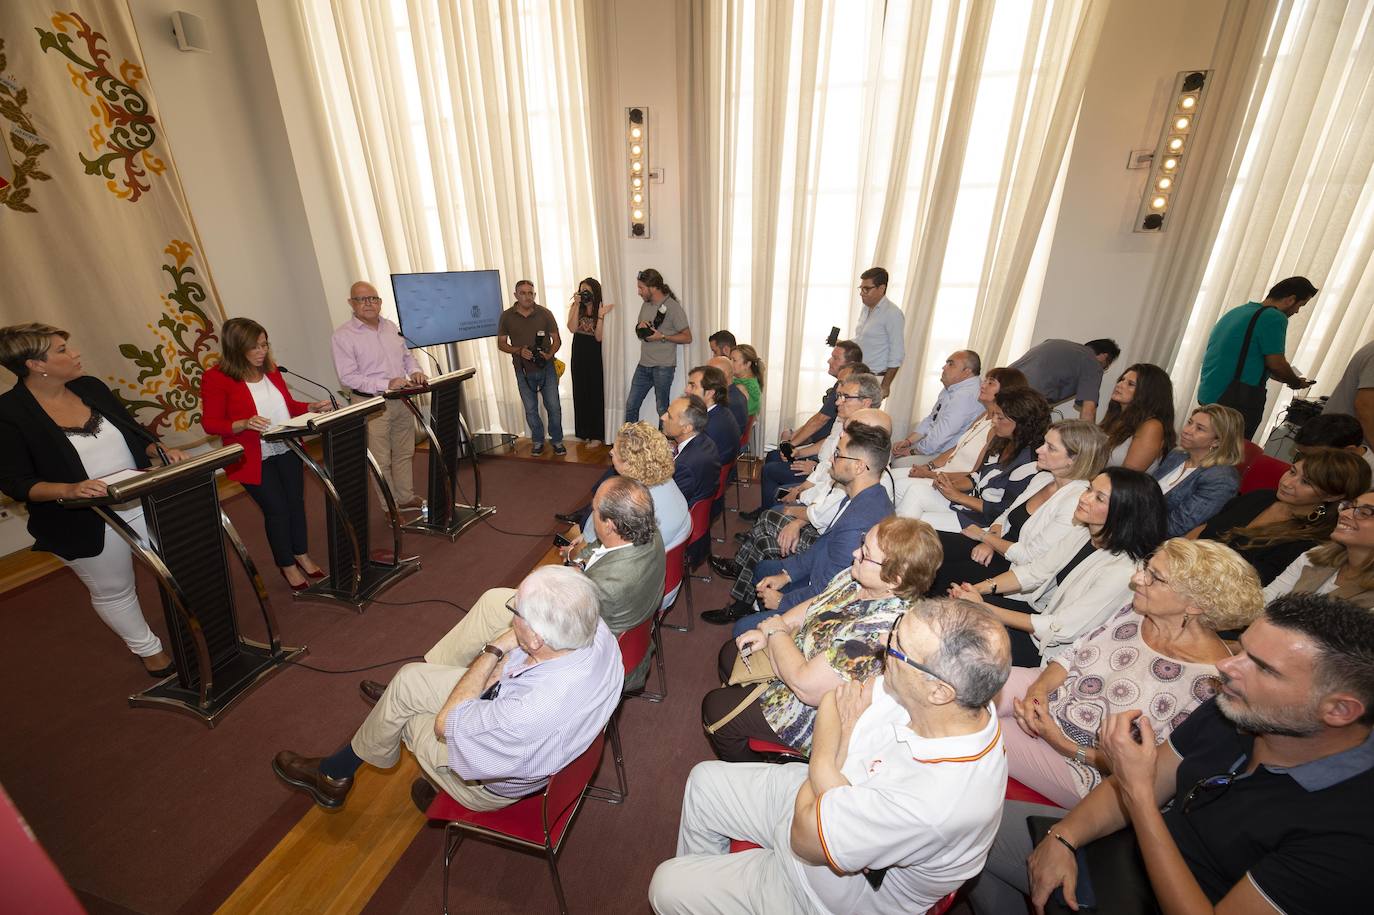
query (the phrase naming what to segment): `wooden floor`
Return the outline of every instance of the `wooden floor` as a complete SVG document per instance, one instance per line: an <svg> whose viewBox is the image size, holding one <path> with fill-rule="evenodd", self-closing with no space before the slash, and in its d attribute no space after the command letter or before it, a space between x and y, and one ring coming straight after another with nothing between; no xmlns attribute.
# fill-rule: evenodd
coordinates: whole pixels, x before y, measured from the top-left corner
<svg viewBox="0 0 1374 915"><path fill-rule="evenodd" d="M345 807L331 812L314 806L273 849L217 911L217 915L247 915L251 913L310 912L325 915L351 915L362 910L426 822L410 800L410 785L421 773L413 757L402 752L400 764L387 771L364 765L359 771ZM543 456L532 456L530 440L522 439L487 454L530 459L600 464L609 461L608 446L591 447L568 439L568 455L558 457L547 444ZM552 546L537 565L561 562L558 552Z"/></svg>

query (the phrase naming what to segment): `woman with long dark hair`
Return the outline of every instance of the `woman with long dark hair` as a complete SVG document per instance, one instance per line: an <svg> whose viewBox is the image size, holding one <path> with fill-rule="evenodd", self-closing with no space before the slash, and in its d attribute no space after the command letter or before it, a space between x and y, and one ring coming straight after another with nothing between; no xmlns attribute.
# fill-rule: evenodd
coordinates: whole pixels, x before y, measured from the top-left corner
<svg viewBox="0 0 1374 915"><path fill-rule="evenodd" d="M593 446L601 445L605 438L604 370L602 349L604 320L616 306L612 303L604 303L601 284L594 277L586 277L570 300L567 327L572 334L571 363L575 433L577 438Z"/></svg>
<svg viewBox="0 0 1374 915"><path fill-rule="evenodd" d="M1109 466L1121 466L1145 472L1152 470L1175 446L1173 394L1171 378L1163 369L1153 364L1133 364L1124 370L1113 389L1107 409L1099 425L1108 436Z"/></svg>
<svg viewBox="0 0 1374 915"><path fill-rule="evenodd" d="M1000 390L988 411L992 421L993 438L988 443L981 467L970 477L970 489L963 490L962 481L938 473L933 482L933 492L943 500L944 505L914 504L910 498L898 505L898 514L923 520L939 531L956 533L971 524L987 526L1020 496L1036 473L1036 450L1043 442L1050 420L1050 407L1042 395L1030 388Z"/></svg>
<svg viewBox="0 0 1374 915"><path fill-rule="evenodd" d="M1188 535L1224 542L1254 566L1265 586L1304 553L1327 541L1338 523L1338 504L1344 500L1354 500L1369 489L1371 476L1368 464L1359 456L1341 449L1313 448L1302 451L1274 489L1256 490L1236 496L1206 525Z"/></svg>
<svg viewBox="0 0 1374 915"><path fill-rule="evenodd" d="M306 577L321 579L325 574L308 554L308 537L304 504L303 466L297 455L281 442L263 442L260 434L302 413L329 410L330 402L303 403L292 398L271 354L267 332L258 322L245 318L230 318L221 327L222 354L220 363L206 372L201 383L202 425L207 433L220 436L224 444L241 444L245 450L239 461L225 468L227 477L241 484L262 512L273 560L292 591L304 590L309 584Z"/></svg>
<svg viewBox="0 0 1374 915"><path fill-rule="evenodd" d="M976 583L960 583L950 588L949 596L985 603L1010 632L1014 666L1037 666L1056 649L1070 644L1105 621L1129 601L1130 580L1137 563L1151 555L1166 538L1167 515L1164 496L1151 477L1141 472L1109 466L1079 498L1073 521L1087 529L1087 541L1065 537L1060 548L1049 551L1025 566L1004 572ZM1007 598L1017 592L1029 593L1027 601Z"/></svg>
<svg viewBox="0 0 1374 915"><path fill-rule="evenodd" d="M103 381L84 372L80 356L65 330L36 322L0 328L0 364L15 374L19 382L0 397L0 490L28 509L27 530L34 539L33 550L54 553L77 575L90 593L93 608L104 623L121 638L151 676L161 678L173 673L173 661L146 622L137 594L131 548L90 508L63 507L58 500L104 497L109 476L124 471L149 468L159 449L158 440L134 419ZM148 539L141 503L115 507L117 513L144 541ZM170 448L162 452L173 462L187 458L185 453Z"/></svg>

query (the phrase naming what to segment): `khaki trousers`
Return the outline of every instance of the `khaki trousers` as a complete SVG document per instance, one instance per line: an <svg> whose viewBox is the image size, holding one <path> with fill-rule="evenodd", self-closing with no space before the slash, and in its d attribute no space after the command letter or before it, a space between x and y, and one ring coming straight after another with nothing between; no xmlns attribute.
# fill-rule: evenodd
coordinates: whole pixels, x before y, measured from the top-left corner
<svg viewBox="0 0 1374 915"><path fill-rule="evenodd" d="M385 409L371 415L368 420L368 450L372 453L398 504L406 503L414 499L413 476L413 458L415 447L415 417L400 399L385 400Z"/></svg>
<svg viewBox="0 0 1374 915"><path fill-rule="evenodd" d="M478 811L497 810L515 801L493 794L477 783L463 780L448 768L448 748L434 733L435 717L482 646L510 626L511 614L503 605L515 591L506 587L487 591L463 619L427 653L425 662L407 664L395 676L350 743L359 757L378 768L389 768L398 762L402 742L410 749L429 779L467 808Z"/></svg>

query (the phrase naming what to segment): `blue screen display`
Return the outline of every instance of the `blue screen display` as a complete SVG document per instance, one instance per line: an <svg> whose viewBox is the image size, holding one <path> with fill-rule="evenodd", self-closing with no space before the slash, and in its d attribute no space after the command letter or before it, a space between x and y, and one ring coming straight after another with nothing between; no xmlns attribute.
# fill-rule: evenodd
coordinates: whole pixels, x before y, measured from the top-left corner
<svg viewBox="0 0 1374 915"><path fill-rule="evenodd" d="M391 274L392 285L400 326L404 335L416 346L431 346L496 336L501 313L505 307L498 270L492 270L423 273Z"/></svg>

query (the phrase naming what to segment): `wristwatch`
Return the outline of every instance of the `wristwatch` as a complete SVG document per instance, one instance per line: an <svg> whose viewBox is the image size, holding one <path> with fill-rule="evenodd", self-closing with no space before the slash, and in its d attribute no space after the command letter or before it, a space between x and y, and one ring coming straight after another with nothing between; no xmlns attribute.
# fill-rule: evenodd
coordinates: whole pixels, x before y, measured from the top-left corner
<svg viewBox="0 0 1374 915"><path fill-rule="evenodd" d="M1073 758L1080 764L1087 765L1087 747L1080 746L1076 751Z"/></svg>
<svg viewBox="0 0 1374 915"><path fill-rule="evenodd" d="M482 652L491 654L499 662L504 658L505 652L501 649L491 644L485 644L481 650Z"/></svg>

